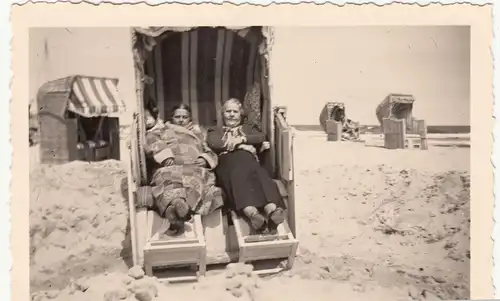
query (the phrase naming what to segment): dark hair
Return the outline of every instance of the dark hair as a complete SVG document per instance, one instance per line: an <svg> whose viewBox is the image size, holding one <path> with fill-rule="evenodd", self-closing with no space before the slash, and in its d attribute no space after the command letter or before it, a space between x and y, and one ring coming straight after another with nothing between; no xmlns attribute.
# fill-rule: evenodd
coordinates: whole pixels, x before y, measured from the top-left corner
<svg viewBox="0 0 500 301"><path fill-rule="evenodd" d="M182 103L178 105L177 105L172 108L172 115L174 114L176 110L181 109L182 109L186 110L189 114L190 115L192 114L191 110L189 106L189 105Z"/></svg>
<svg viewBox="0 0 500 301"><path fill-rule="evenodd" d="M147 110L154 119L157 119L159 114L159 110L158 109L154 104L153 100L150 98L148 102L145 105L145 110Z"/></svg>

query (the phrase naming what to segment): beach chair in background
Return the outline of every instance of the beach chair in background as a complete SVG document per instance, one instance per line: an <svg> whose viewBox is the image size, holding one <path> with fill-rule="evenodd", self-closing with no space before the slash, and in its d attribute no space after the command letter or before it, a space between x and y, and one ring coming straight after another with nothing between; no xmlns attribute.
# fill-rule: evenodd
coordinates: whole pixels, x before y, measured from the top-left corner
<svg viewBox="0 0 500 301"><path fill-rule="evenodd" d="M427 140L427 127L424 120L419 120L414 118L412 113L415 99L411 94L389 94L377 107L376 114L382 129L384 141L384 147L388 149L411 149L418 148L424 150L428 149Z"/></svg>
<svg viewBox="0 0 500 301"><path fill-rule="evenodd" d="M118 79L91 76L75 75L49 81L43 84L38 91L37 98L40 146L40 163L59 164L76 160L89 161L100 161L110 159L120 160L119 118L113 115L125 112L126 107L117 89Z"/></svg>
<svg viewBox="0 0 500 301"><path fill-rule="evenodd" d="M327 135L327 141L344 141L342 140L359 141L359 123L351 120L347 118L345 104L341 102L328 102L323 108L320 114L320 123Z"/></svg>

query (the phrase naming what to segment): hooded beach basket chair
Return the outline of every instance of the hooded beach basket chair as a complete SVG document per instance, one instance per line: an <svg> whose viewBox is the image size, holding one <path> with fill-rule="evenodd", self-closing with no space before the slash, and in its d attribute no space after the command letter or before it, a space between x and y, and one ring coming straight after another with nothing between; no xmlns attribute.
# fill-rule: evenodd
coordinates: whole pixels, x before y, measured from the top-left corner
<svg viewBox="0 0 500 301"><path fill-rule="evenodd" d="M134 117L131 141L129 183L130 218L132 233L134 264L145 265L147 274L152 274L154 268L179 264L197 266L199 271L196 276L203 275L207 265L235 262L251 262L267 259L288 259L287 269L293 264L298 244L296 237L293 165L293 131L286 121L286 107L272 108L268 82L265 36L273 33L265 28L213 28L205 27L193 28L149 27L151 28L132 28L134 58L137 83L137 112ZM261 153L261 164L270 172L287 204L288 219L279 230L279 235L271 239L254 235L250 232L246 221L233 214L220 209L206 216L195 216L188 232L192 236L171 239L168 247L162 242L155 242L160 224L159 217L152 209L152 196L148 194L149 174L145 152L145 131L144 114L145 102L153 102L161 119L167 120L173 106L182 102L190 105L194 121L204 127L223 124L220 114L223 101L233 97L243 100L249 121L259 127L267 134L271 149Z"/></svg>
<svg viewBox="0 0 500 301"><path fill-rule="evenodd" d="M75 160L82 160L93 161L107 159L119 159L119 125L118 118L112 115L125 112L126 107L117 90L118 79L110 78L76 75L47 82L41 86L37 94L37 99L40 141L40 162L45 163L59 164ZM91 138L86 136L86 131L91 134Z"/></svg>
<svg viewBox="0 0 500 301"><path fill-rule="evenodd" d="M413 109L415 98L409 94L390 94L377 106L376 115L381 126L384 137L384 147L388 149L413 148L416 146L423 150L427 149L427 128L424 120L418 120L413 117Z"/></svg>

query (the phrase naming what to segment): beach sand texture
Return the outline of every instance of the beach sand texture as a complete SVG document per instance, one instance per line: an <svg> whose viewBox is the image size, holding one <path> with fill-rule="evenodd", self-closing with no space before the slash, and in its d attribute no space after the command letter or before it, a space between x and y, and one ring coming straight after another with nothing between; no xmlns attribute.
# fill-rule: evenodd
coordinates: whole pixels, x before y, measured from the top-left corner
<svg viewBox="0 0 500 301"><path fill-rule="evenodd" d="M297 225L300 253L292 270L267 278L257 279L243 275L229 278L218 270L194 284L159 284L155 278L134 279L127 275L130 264L130 245L128 231L128 209L123 194L126 189L123 185L126 174L123 162L109 161L98 163L74 162L58 166L40 166L33 155L30 178L30 275L32 300L165 300L289 300L331 300L335 298L354 300L428 300L469 298L470 256L470 199L469 190L470 148L432 147L427 151L413 150L388 150L357 143L329 143L321 136L298 131L294 143Z"/></svg>

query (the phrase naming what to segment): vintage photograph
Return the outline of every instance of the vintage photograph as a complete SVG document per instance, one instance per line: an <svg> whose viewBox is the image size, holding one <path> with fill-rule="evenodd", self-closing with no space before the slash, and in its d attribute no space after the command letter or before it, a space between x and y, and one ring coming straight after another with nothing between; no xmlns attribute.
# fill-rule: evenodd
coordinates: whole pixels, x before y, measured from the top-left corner
<svg viewBox="0 0 500 301"><path fill-rule="evenodd" d="M310 27L262 26L234 27L33 27L29 29L29 124L30 170L29 179L30 293L33 301L103 300L107 301L198 300L378 300L461 300L470 299L470 169L471 27L444 26L352 26Z"/></svg>

